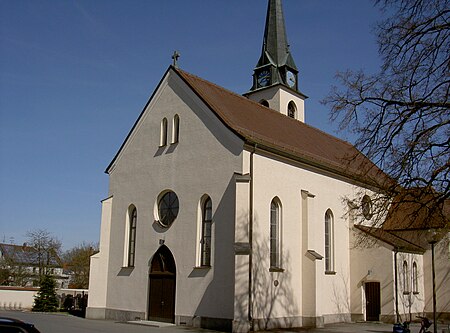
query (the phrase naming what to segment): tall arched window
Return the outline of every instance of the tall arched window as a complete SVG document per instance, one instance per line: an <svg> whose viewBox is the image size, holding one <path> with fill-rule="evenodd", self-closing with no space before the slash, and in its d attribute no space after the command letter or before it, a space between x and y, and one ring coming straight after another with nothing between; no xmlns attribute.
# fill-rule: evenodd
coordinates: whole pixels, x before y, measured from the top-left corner
<svg viewBox="0 0 450 333"><path fill-rule="evenodd" d="M412 277L413 289L413 293L417 293L419 292L418 287L418 279L417 266L416 262L413 262L412 271Z"/></svg>
<svg viewBox="0 0 450 333"><path fill-rule="evenodd" d="M281 209L279 201L275 198L271 201L270 214L270 268L281 268L281 249L280 238L281 216Z"/></svg>
<svg viewBox="0 0 450 333"><path fill-rule="evenodd" d="M409 280L408 265L407 261L404 261L403 264L403 287L404 293L409 293Z"/></svg>
<svg viewBox="0 0 450 333"><path fill-rule="evenodd" d="M175 115L173 119L172 130L172 143L177 143L179 140L179 116L177 115Z"/></svg>
<svg viewBox="0 0 450 333"><path fill-rule="evenodd" d="M292 100L290 103L289 101L288 108L288 112L287 112L289 117L296 119L296 113L297 109L295 104Z"/></svg>
<svg viewBox="0 0 450 333"><path fill-rule="evenodd" d="M327 272L334 272L334 238L333 234L334 230L333 215L331 210L327 210L325 214L325 270Z"/></svg>
<svg viewBox="0 0 450 333"><path fill-rule="evenodd" d="M161 122L160 140L160 146L162 147L167 145L167 119L165 118L163 118Z"/></svg>
<svg viewBox="0 0 450 333"><path fill-rule="evenodd" d="M201 266L211 266L211 239L212 209L212 200L208 197L204 202L202 206L202 225L201 248Z"/></svg>
<svg viewBox="0 0 450 333"><path fill-rule="evenodd" d="M137 210L134 206L130 211L129 222L129 229L128 250L128 267L133 267L135 263L135 253L136 237L137 215Z"/></svg>

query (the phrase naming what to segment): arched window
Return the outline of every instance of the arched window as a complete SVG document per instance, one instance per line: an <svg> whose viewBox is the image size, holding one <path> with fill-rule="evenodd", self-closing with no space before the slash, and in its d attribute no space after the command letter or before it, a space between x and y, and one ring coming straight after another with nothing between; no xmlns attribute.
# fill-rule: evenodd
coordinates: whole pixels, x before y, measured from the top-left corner
<svg viewBox="0 0 450 333"><path fill-rule="evenodd" d="M281 268L281 247L280 240L281 218L281 209L279 201L277 198L274 198L271 203L270 212L270 268Z"/></svg>
<svg viewBox="0 0 450 333"><path fill-rule="evenodd" d="M295 104L292 100L288 105L288 112L287 112L289 117L296 119L297 117L297 109Z"/></svg>
<svg viewBox="0 0 450 333"><path fill-rule="evenodd" d="M133 267L135 263L135 253L136 237L137 215L137 209L134 207L130 209L129 216L129 228L128 249L128 267Z"/></svg>
<svg viewBox="0 0 450 333"><path fill-rule="evenodd" d="M165 118L163 118L161 122L160 140L160 146L162 147L167 145L167 119Z"/></svg>
<svg viewBox="0 0 450 333"><path fill-rule="evenodd" d="M418 287L417 265L416 262L413 262L412 271L412 277L413 289L413 293L417 293L419 292Z"/></svg>
<svg viewBox="0 0 450 333"><path fill-rule="evenodd" d="M172 132L172 143L177 143L179 140L179 116L177 115L175 115L173 119L173 122L172 127L173 125Z"/></svg>
<svg viewBox="0 0 450 333"><path fill-rule="evenodd" d="M406 261L404 261L403 264L403 287L404 293L409 293L409 278L408 269L408 265Z"/></svg>
<svg viewBox="0 0 450 333"><path fill-rule="evenodd" d="M264 106L269 107L269 102L267 100L263 99L260 101L260 104Z"/></svg>
<svg viewBox="0 0 450 333"><path fill-rule="evenodd" d="M362 202L361 204L363 216L368 220L369 220L372 218L373 214L373 208L371 199L368 195L364 195L363 199L362 197Z"/></svg>
<svg viewBox="0 0 450 333"><path fill-rule="evenodd" d="M212 202L209 197L203 202L202 209L202 223L201 246L201 266L211 266L211 239L212 209Z"/></svg>
<svg viewBox="0 0 450 333"><path fill-rule="evenodd" d="M327 272L334 272L334 238L333 234L334 230L333 215L331 210L327 210L325 214L325 270Z"/></svg>

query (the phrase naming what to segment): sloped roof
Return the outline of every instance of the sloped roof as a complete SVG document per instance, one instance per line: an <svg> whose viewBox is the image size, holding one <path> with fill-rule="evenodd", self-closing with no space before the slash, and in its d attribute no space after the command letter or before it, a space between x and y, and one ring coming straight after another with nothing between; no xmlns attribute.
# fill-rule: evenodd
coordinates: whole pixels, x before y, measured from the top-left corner
<svg viewBox="0 0 450 333"><path fill-rule="evenodd" d="M438 193L432 189L426 188L414 188L401 191L398 195L394 197L390 206L386 220L383 225L383 229L391 231L407 231L437 229L448 229L450 225L450 200L444 200L443 194Z"/></svg>
<svg viewBox="0 0 450 333"><path fill-rule="evenodd" d="M255 102L182 70L171 67L190 87L220 119L224 124L248 143L297 160L305 163L349 178L380 187L391 181L380 169L348 142L339 139L299 121L286 116L276 111L263 106Z"/></svg>
<svg viewBox="0 0 450 333"><path fill-rule="evenodd" d="M374 238L383 242L403 252L417 253L422 254L427 250L428 244L422 236L417 233L407 234L406 233L398 234L384 230L383 228L373 227L361 225L355 225L355 228L369 235Z"/></svg>
<svg viewBox="0 0 450 333"><path fill-rule="evenodd" d="M27 265L33 266L38 265L39 261L38 254L33 247L22 245L6 244L0 243L0 249L5 259L11 262L16 264ZM50 258L49 265L54 266L60 266L60 259L54 252Z"/></svg>

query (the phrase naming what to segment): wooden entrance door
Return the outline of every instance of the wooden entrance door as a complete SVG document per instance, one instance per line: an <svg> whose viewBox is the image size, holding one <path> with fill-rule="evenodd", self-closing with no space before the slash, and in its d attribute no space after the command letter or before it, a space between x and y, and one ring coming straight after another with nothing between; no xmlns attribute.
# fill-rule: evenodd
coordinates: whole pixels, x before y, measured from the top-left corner
<svg viewBox="0 0 450 333"><path fill-rule="evenodd" d="M381 312L380 291L380 282L366 282L365 285L366 307L366 321L379 321L379 317Z"/></svg>
<svg viewBox="0 0 450 333"><path fill-rule="evenodd" d="M170 251L166 246L162 246L154 255L151 263L149 279L149 288L148 319L151 320L166 322L174 322L175 312L175 298L176 276L176 269L173 257Z"/></svg>

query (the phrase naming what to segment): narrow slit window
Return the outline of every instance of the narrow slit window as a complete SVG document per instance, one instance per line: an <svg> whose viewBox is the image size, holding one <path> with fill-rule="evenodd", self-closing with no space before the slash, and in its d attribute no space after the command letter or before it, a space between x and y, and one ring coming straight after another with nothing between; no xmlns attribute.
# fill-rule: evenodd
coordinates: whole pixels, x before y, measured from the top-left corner
<svg viewBox="0 0 450 333"><path fill-rule="evenodd" d="M177 143L179 140L179 124L180 120L178 115L175 115L173 119L173 124L172 139L172 143Z"/></svg>
<svg viewBox="0 0 450 333"><path fill-rule="evenodd" d="M167 119L165 118L163 118L161 122L160 140L160 146L162 147L167 145Z"/></svg>
<svg viewBox="0 0 450 333"><path fill-rule="evenodd" d="M136 238L137 216L137 209L134 207L131 212L130 216L129 231L128 252L128 266L130 267L134 267L135 263L135 258Z"/></svg>
<svg viewBox="0 0 450 333"><path fill-rule="evenodd" d="M333 272L334 270L334 250L333 227L333 216L332 211L328 210L325 214L325 230L324 234L325 238L325 271L328 272Z"/></svg>
<svg viewBox="0 0 450 333"><path fill-rule="evenodd" d="M270 214L270 268L281 268L281 256L280 239L280 235L281 211L279 202L274 198L271 203Z"/></svg>

